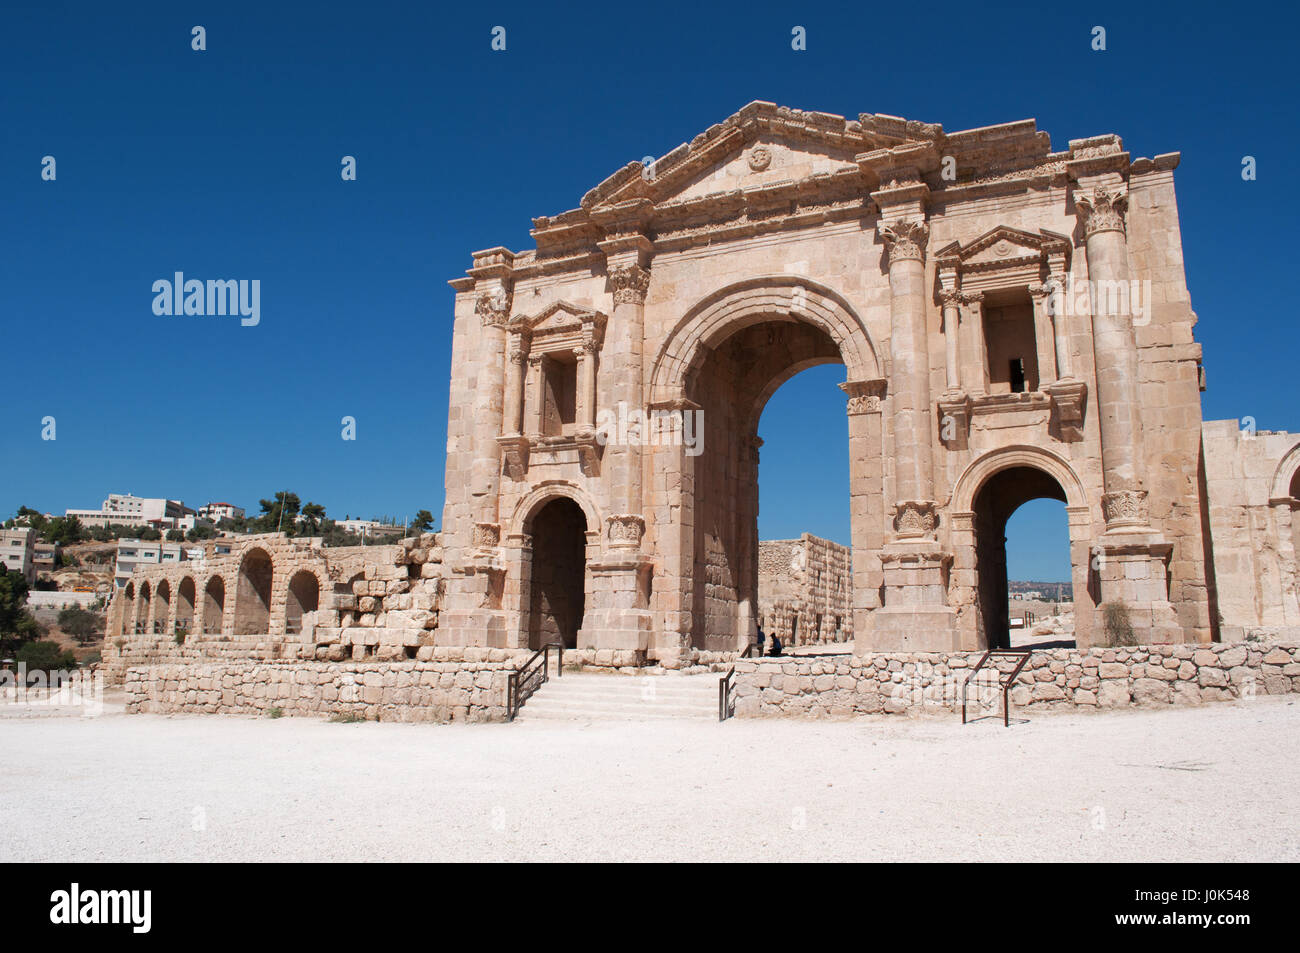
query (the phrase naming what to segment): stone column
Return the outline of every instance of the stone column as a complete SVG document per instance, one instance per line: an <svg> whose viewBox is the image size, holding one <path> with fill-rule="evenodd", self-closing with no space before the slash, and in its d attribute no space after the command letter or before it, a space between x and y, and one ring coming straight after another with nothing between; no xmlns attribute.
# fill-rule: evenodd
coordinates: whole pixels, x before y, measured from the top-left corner
<svg viewBox="0 0 1300 953"><path fill-rule="evenodd" d="M512 304L513 254L502 247L476 253L470 275L475 279L475 311L480 323L477 348L472 356L477 378L473 407L465 410L472 415L474 453L470 477L470 525L460 531L464 556L448 567L450 571L440 624L439 641L444 645L506 647L508 640L500 596L504 588L505 567L502 559L499 514L502 462L502 433L506 420L507 323Z"/></svg>
<svg viewBox="0 0 1300 953"><path fill-rule="evenodd" d="M500 456L497 438L502 431L505 386L506 340L505 324L508 316L510 298L503 288L497 287L481 293L476 304L476 312L481 322L481 338L475 407L475 456L472 474L471 492L475 500L475 511L478 522L495 522L500 482Z"/></svg>
<svg viewBox="0 0 1300 953"><path fill-rule="evenodd" d="M952 392L960 391L961 385L959 350L959 305L960 293L954 288L945 288L940 294L945 345L946 388Z"/></svg>
<svg viewBox="0 0 1300 953"><path fill-rule="evenodd" d="M895 474L899 510L917 504L932 503L932 453L930 419L929 361L926 325L923 258L930 227L922 221L900 220L880 226L880 233L888 248L891 319L890 353L892 366L891 393L893 404L892 422L895 441Z"/></svg>
<svg viewBox="0 0 1300 953"><path fill-rule="evenodd" d="M506 377L506 411L504 419L506 435L520 435L522 431L524 372L523 368L529 356L527 343L519 333L515 332L510 335L509 360Z"/></svg>
<svg viewBox="0 0 1300 953"><path fill-rule="evenodd" d="M1168 569L1173 547L1150 524L1147 493L1142 480L1143 456L1140 419L1140 388L1137 347L1131 312L1108 307L1110 283L1122 283L1127 293L1129 274L1124 218L1126 192L1112 183L1081 190L1074 200L1084 228L1094 346L1104 492L1101 501L1106 527L1094 554L1102 603L1123 603L1139 644L1184 641L1183 629L1168 598Z"/></svg>
<svg viewBox="0 0 1300 953"><path fill-rule="evenodd" d="M964 364L973 371L967 383L967 388L973 396L986 396L989 390L989 379L982 310L983 293L979 292L966 292L961 294L959 301L964 307L964 312L961 317L960 325L965 328L964 341L966 356Z"/></svg>
<svg viewBox="0 0 1300 953"><path fill-rule="evenodd" d="M649 578L653 564L641 545L646 531L643 491L644 440L649 429L645 426L628 428L626 443L614 442L605 445L602 468L612 510L606 518L605 554L593 567L592 621L583 625L589 648L613 650L625 665L643 657L650 646L654 623L648 606ZM619 402L635 420L645 412L643 375L644 307L651 276L647 264L651 244L644 236L638 234L604 243L613 304L602 351L603 388L596 389L593 377L585 381L592 405L592 423L597 392L604 394L607 412L617 415Z"/></svg>
<svg viewBox="0 0 1300 953"><path fill-rule="evenodd" d="M1028 285L1028 290L1032 298L1037 362L1038 368L1038 383L1037 390L1042 391L1057 380L1058 374L1056 363L1056 342L1048 306L1048 300L1050 289L1048 283Z"/></svg>
<svg viewBox="0 0 1300 953"><path fill-rule="evenodd" d="M1131 314L1110 312L1107 289L1121 282L1127 291L1129 272L1123 212L1126 204L1126 193L1119 188L1098 186L1088 194L1076 195L1075 203L1084 225L1096 370L1104 489L1103 504L1108 530L1148 526L1147 495L1141 480L1140 390L1136 341Z"/></svg>
<svg viewBox="0 0 1300 953"><path fill-rule="evenodd" d="M573 349L581 371L576 418L581 426L594 431L596 420L596 379L595 356L597 349L595 343L585 343Z"/></svg>
<svg viewBox="0 0 1300 953"><path fill-rule="evenodd" d="M1070 350L1068 316L1063 300L1065 284L1063 275L1052 273L1043 284L1048 293L1048 308L1051 318L1054 340L1058 378L1065 380L1073 379L1073 371Z"/></svg>
<svg viewBox="0 0 1300 953"><path fill-rule="evenodd" d="M542 433L543 375L543 366L544 356L540 354L530 354L527 359L528 368L525 392L523 426L527 428L525 432L530 439L539 439Z"/></svg>
<svg viewBox="0 0 1300 953"><path fill-rule="evenodd" d="M935 437L930 398L930 371L923 258L929 230L922 220L899 218L881 224L880 232L888 251L891 316L891 377L889 382L892 416L896 498L892 540L884 548L885 603L872 622L871 646L880 651L946 651L956 647L955 611L947 606L947 577L951 559L934 539L939 517L933 491L933 444Z"/></svg>
<svg viewBox="0 0 1300 953"><path fill-rule="evenodd" d="M846 407L849 436L851 531L851 594L850 605L856 651L867 652L871 648L873 616L881 606L879 593L883 582L880 553L888 538L885 526L888 516L884 493L884 466L882 414L886 383L884 379L850 381L840 385L848 396Z"/></svg>

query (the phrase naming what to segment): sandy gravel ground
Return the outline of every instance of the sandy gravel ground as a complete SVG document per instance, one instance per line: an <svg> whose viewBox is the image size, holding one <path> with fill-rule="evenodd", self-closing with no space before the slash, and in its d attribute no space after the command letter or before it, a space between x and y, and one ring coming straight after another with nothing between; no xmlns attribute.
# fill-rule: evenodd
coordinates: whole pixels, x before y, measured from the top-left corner
<svg viewBox="0 0 1300 953"><path fill-rule="evenodd" d="M337 724L314 720L187 716L17 717L1 712L0 861L305 860L1084 860L1217 861L1300 860L1300 757L1300 701L1262 698L1250 702L1185 709L1098 714L1039 715L1008 730L990 720L964 727L953 717L815 722L780 720L599 725L555 723L471 726Z"/></svg>

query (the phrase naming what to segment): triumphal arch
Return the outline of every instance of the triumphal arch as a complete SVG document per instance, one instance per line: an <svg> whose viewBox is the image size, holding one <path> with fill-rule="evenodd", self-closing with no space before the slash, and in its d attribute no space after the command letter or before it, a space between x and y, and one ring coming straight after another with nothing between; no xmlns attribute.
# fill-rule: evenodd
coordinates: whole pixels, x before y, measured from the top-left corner
<svg viewBox="0 0 1300 953"><path fill-rule="evenodd" d="M445 590L439 642L521 649L552 641L673 666L708 653L736 652L753 637L758 583L758 420L767 400L785 380L814 364L841 363L850 462L852 633L858 651L943 651L997 645L1006 637L1005 525L1014 509L1034 497L1061 499L1067 510L1079 645L1098 642L1103 604L1121 605L1138 643L1207 640L1212 636L1201 459L1200 356L1184 274L1173 176L1178 154L1133 159L1115 134L1072 141L1059 151L1031 120L951 133L934 124L866 113L854 119L755 102L649 165L635 161L590 190L576 209L533 220L534 250L481 250L456 288L444 520Z"/></svg>

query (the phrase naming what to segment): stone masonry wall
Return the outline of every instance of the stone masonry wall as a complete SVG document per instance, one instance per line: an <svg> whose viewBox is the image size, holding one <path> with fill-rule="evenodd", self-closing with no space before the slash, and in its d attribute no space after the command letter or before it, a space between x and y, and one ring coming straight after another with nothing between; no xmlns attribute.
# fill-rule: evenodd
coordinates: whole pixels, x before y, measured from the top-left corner
<svg viewBox="0 0 1300 953"><path fill-rule="evenodd" d="M785 646L795 645L853 641L851 549L832 541L804 533L798 540L760 540L758 562L760 620L766 635L778 637Z"/></svg>
<svg viewBox="0 0 1300 953"><path fill-rule="evenodd" d="M286 715L321 716L351 716L373 721L426 722L489 722L505 720L508 676L516 663L511 659L426 662L268 662L234 659L223 662L158 665L128 669L125 679L127 713L210 713L265 715L274 707Z"/></svg>
<svg viewBox="0 0 1300 953"><path fill-rule="evenodd" d="M1163 645L1080 650L1056 649L1035 651L1010 692L1012 711L1148 707L1180 705L1300 692L1300 644L1240 642L1231 644ZM960 712L962 685L982 653L881 654L802 659L794 657L742 660L736 664L735 709L736 716L843 716L880 713L917 715L928 712ZM1000 692L995 688L978 690L973 686L969 695L975 716L1001 708ZM995 683L987 668L978 673L978 682ZM1008 672L1015 662L1003 660L999 667ZM982 713L977 706L981 696L987 707Z"/></svg>

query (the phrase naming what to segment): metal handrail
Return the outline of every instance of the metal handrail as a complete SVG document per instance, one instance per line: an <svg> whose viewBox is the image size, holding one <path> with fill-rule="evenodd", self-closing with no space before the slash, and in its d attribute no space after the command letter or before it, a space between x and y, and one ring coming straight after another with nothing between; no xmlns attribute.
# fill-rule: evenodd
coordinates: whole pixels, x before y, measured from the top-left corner
<svg viewBox="0 0 1300 953"><path fill-rule="evenodd" d="M507 721L513 721L521 707L536 690L549 679L549 651L553 648L558 650L556 677L562 676L564 644L560 642L551 642L544 645L523 665L509 674L507 689ZM542 660L539 667L535 664L539 658Z"/></svg>
<svg viewBox="0 0 1300 953"><path fill-rule="evenodd" d="M991 649L987 651L963 683L962 690L962 724L967 724L967 698L969 686L979 672L993 656L1019 657L1019 661L1010 673L998 672L998 685L1002 692L1004 723L1004 727L1009 727L1009 690L1033 653L1031 648L1016 648L1014 649Z"/></svg>
<svg viewBox="0 0 1300 953"><path fill-rule="evenodd" d="M736 668L734 664L720 680L719 685L719 722L724 721L735 713L730 703L730 691ZM740 655L739 660L750 657L755 647L755 643L750 643Z"/></svg>

